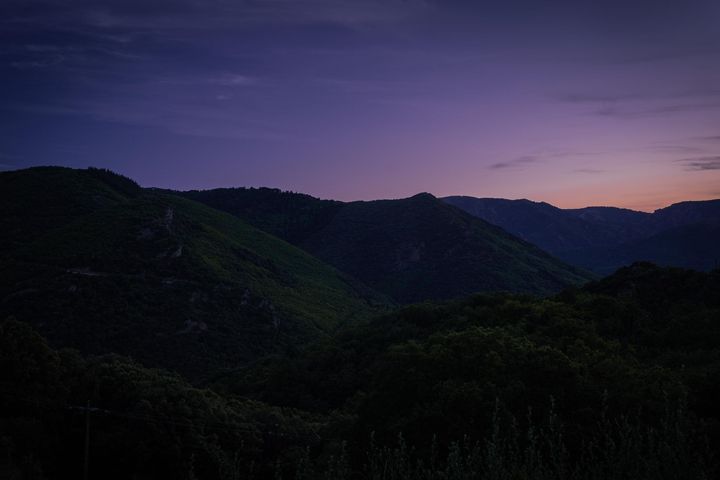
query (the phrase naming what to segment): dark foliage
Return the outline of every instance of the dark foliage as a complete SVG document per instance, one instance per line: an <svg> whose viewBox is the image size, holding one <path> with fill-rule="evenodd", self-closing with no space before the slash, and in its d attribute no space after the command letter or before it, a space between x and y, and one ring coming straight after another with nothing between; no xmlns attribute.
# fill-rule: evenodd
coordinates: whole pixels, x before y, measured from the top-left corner
<svg viewBox="0 0 720 480"><path fill-rule="evenodd" d="M580 284L592 277L586 273L566 265L533 246L442 202L429 194L420 194L407 199L344 203L317 199L304 195L269 189L222 189L218 190L184 192L183 195L232 214L258 227L293 243L326 262L362 281L399 302L406 303L434 299L448 299L481 291L502 291L553 294L566 286Z"/></svg>
<svg viewBox="0 0 720 480"><path fill-rule="evenodd" d="M229 215L179 197L142 190L130 180L100 169L76 170L57 168L39 168L0 174L0 216L3 226L0 242L0 317L12 316L32 324L55 345L75 347L86 353L122 353L152 365L175 369L195 380L210 378L218 372L255 359L284 346L298 344L327 334L343 323L356 321L384 308L384 298L300 250Z"/></svg>
<svg viewBox="0 0 720 480"><path fill-rule="evenodd" d="M422 303L391 311L379 295L299 249L232 216L175 195L142 189L130 180L106 171L42 168L1 174L0 289L0 479L57 479L82 477L86 425L90 424L89 478L450 480L469 479L712 479L720 475L713 452L720 450L720 271L706 273L637 263L609 277L544 298L517 294L478 294L444 303ZM462 288L477 289L503 282L520 290L535 282L537 292L560 288L558 277L541 272L568 272L564 266L530 246L425 194L406 200L335 205L270 190L259 192L278 206L246 206L270 230L314 237L325 255L346 264L405 301L413 290L425 297L446 297ZM421 263L397 253L421 237ZM482 263L486 277L473 278L463 264L477 271Z"/></svg>
<svg viewBox="0 0 720 480"><path fill-rule="evenodd" d="M5 470L19 478L64 478L78 475L82 466L86 401L97 410L91 412L91 471L95 478L187 478L470 479L477 478L576 479L713 479L718 472L712 453L720 443L720 412L715 401L720 377L719 272L709 274L638 264L580 290L569 290L552 299L502 295L480 295L441 305L426 304L407 307L308 347L274 357L218 379L212 391L193 388L178 376L159 370L149 370L118 356L83 358L70 351L53 351L25 324L8 318L0 327L0 369L3 373L1 437Z"/></svg>

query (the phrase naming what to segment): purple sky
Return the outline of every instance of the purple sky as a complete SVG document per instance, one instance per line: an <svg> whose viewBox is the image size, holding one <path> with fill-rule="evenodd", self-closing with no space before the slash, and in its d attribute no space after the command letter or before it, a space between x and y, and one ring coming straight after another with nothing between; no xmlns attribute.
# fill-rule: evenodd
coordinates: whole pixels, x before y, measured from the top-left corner
<svg viewBox="0 0 720 480"><path fill-rule="evenodd" d="M0 170L46 164L107 167L134 178L144 185L186 189L225 186L271 186L342 200L405 197L424 190L439 196L455 194L543 200L560 206L615 205L648 211L680 200L720 198L720 3L715 0L654 1L510 0L499 2L441 0L4 0L0 6Z"/></svg>

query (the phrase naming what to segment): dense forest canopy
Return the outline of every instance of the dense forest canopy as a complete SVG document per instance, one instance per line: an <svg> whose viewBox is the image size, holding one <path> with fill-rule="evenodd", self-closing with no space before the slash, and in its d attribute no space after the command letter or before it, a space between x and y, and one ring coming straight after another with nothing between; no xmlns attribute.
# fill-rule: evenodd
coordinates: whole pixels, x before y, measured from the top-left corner
<svg viewBox="0 0 720 480"><path fill-rule="evenodd" d="M2 323L3 418L1 431L7 471L17 475L58 478L80 475L87 401L91 407L91 473L106 478L319 478L584 478L710 478L718 472L712 453L720 443L720 412L715 401L720 394L720 272L703 273L638 264L600 281L547 298L511 295L478 295L444 304L418 304L389 313L302 348L295 348L227 374L204 388L194 387L173 373L149 369L115 355L83 358L73 351L54 351L28 325L9 318Z"/></svg>

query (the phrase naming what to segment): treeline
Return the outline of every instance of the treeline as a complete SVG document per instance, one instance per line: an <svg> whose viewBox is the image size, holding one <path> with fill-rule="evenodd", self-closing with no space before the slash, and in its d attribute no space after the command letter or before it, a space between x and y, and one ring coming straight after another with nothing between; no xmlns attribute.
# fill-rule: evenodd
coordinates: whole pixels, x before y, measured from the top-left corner
<svg viewBox="0 0 720 480"><path fill-rule="evenodd" d="M84 359L72 350L55 351L26 324L8 318L0 324L0 369L3 373L0 395L2 416L0 423L1 472L11 478L78 478L82 476L84 457L86 420L89 415L89 478L242 478L253 473L262 476L280 455L297 445L313 445L318 437L319 421L310 414L272 407L249 400L220 396L209 390L193 387L177 375L161 370L147 369L125 358L110 356Z"/></svg>
<svg viewBox="0 0 720 480"><path fill-rule="evenodd" d="M702 273L637 264L601 281L545 299L513 295L479 295L443 304L422 304L404 308L303 348L296 347L215 379L200 388L167 371L147 369L129 360L114 356L81 358L76 352L54 350L26 324L7 318L0 326L0 370L2 374L0 434L0 470L11 478L76 478L82 475L86 414L90 420L89 478L325 479L709 479L718 477L717 452L720 436L720 272Z"/></svg>

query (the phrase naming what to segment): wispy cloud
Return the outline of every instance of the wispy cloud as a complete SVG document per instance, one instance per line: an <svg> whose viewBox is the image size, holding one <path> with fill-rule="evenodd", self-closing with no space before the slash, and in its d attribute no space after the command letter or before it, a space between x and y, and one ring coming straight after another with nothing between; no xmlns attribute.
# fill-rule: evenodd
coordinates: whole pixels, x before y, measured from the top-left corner
<svg viewBox="0 0 720 480"><path fill-rule="evenodd" d="M701 154L707 151L703 148L699 147L690 145L653 145L648 147L648 151L656 153L679 154Z"/></svg>
<svg viewBox="0 0 720 480"><path fill-rule="evenodd" d="M613 105L605 106L595 109L592 113L599 116L623 119L634 119L664 116L674 114L688 113L712 110L720 110L720 102L699 102L697 103L691 103L655 106L650 107L634 106L617 106Z"/></svg>
<svg viewBox="0 0 720 480"><path fill-rule="evenodd" d="M686 99L693 99L715 97L720 97L720 88L713 85L708 85L680 90L652 91L635 91L594 93L574 93L558 94L551 96L556 100L567 103L618 103L623 102L656 101Z"/></svg>
<svg viewBox="0 0 720 480"><path fill-rule="evenodd" d="M140 102L88 101L76 102L72 105L39 105L18 107L16 110L46 115L63 115L88 117L97 120L136 126L157 128L177 134L210 138L243 139L252 139L270 141L290 141L299 139L290 134L279 131L271 125L239 117L232 111L225 111L212 106L180 104L173 107ZM215 98L215 100L229 100L229 98ZM153 106L150 110L147 105Z"/></svg>
<svg viewBox="0 0 720 480"><path fill-rule="evenodd" d="M685 170L692 171L697 171L720 170L720 154L715 156L699 157L676 160L677 162L684 166Z"/></svg>
<svg viewBox="0 0 720 480"><path fill-rule="evenodd" d="M581 168L573 170L572 169L572 173L589 174L600 174L605 172L605 170L590 168Z"/></svg>
<svg viewBox="0 0 720 480"><path fill-rule="evenodd" d="M169 85L186 87L209 86L236 88L252 86L256 86L260 83L260 79L252 76L235 73L221 73L216 75L210 76L185 75L169 77L163 76L156 79L150 78L148 82Z"/></svg>
<svg viewBox="0 0 720 480"><path fill-rule="evenodd" d="M54 54L49 56L45 56L42 58L28 59L18 60L10 62L11 67L19 69L36 69L52 67L61 64L65 59L64 55Z"/></svg>
<svg viewBox="0 0 720 480"><path fill-rule="evenodd" d="M578 105L585 105L589 107L588 114L621 119L631 119L664 116L673 114L720 109L720 89L714 86L697 86L697 87L674 91L641 91L594 93L576 93L553 95L552 98L562 103Z"/></svg>
<svg viewBox="0 0 720 480"><path fill-rule="evenodd" d="M350 26L401 20L411 14L425 12L428 8L427 2L420 0L390 1L384 0L266 0L258 2L213 2L212 6L193 0L158 1L149 8L146 1L130 0L98 0L92 9L87 2L57 1L59 8L43 10L39 9L21 9L21 1L7 0L15 9L9 8L11 14L6 21L15 25L30 24L64 25L68 24L81 25L88 29L104 30L109 32L126 30L151 32L208 29L234 28L262 23L285 24L315 24L319 22Z"/></svg>
<svg viewBox="0 0 720 480"><path fill-rule="evenodd" d="M539 157L535 156L528 155L515 158L511 160L492 164L487 168L494 169L519 168L539 161Z"/></svg>

